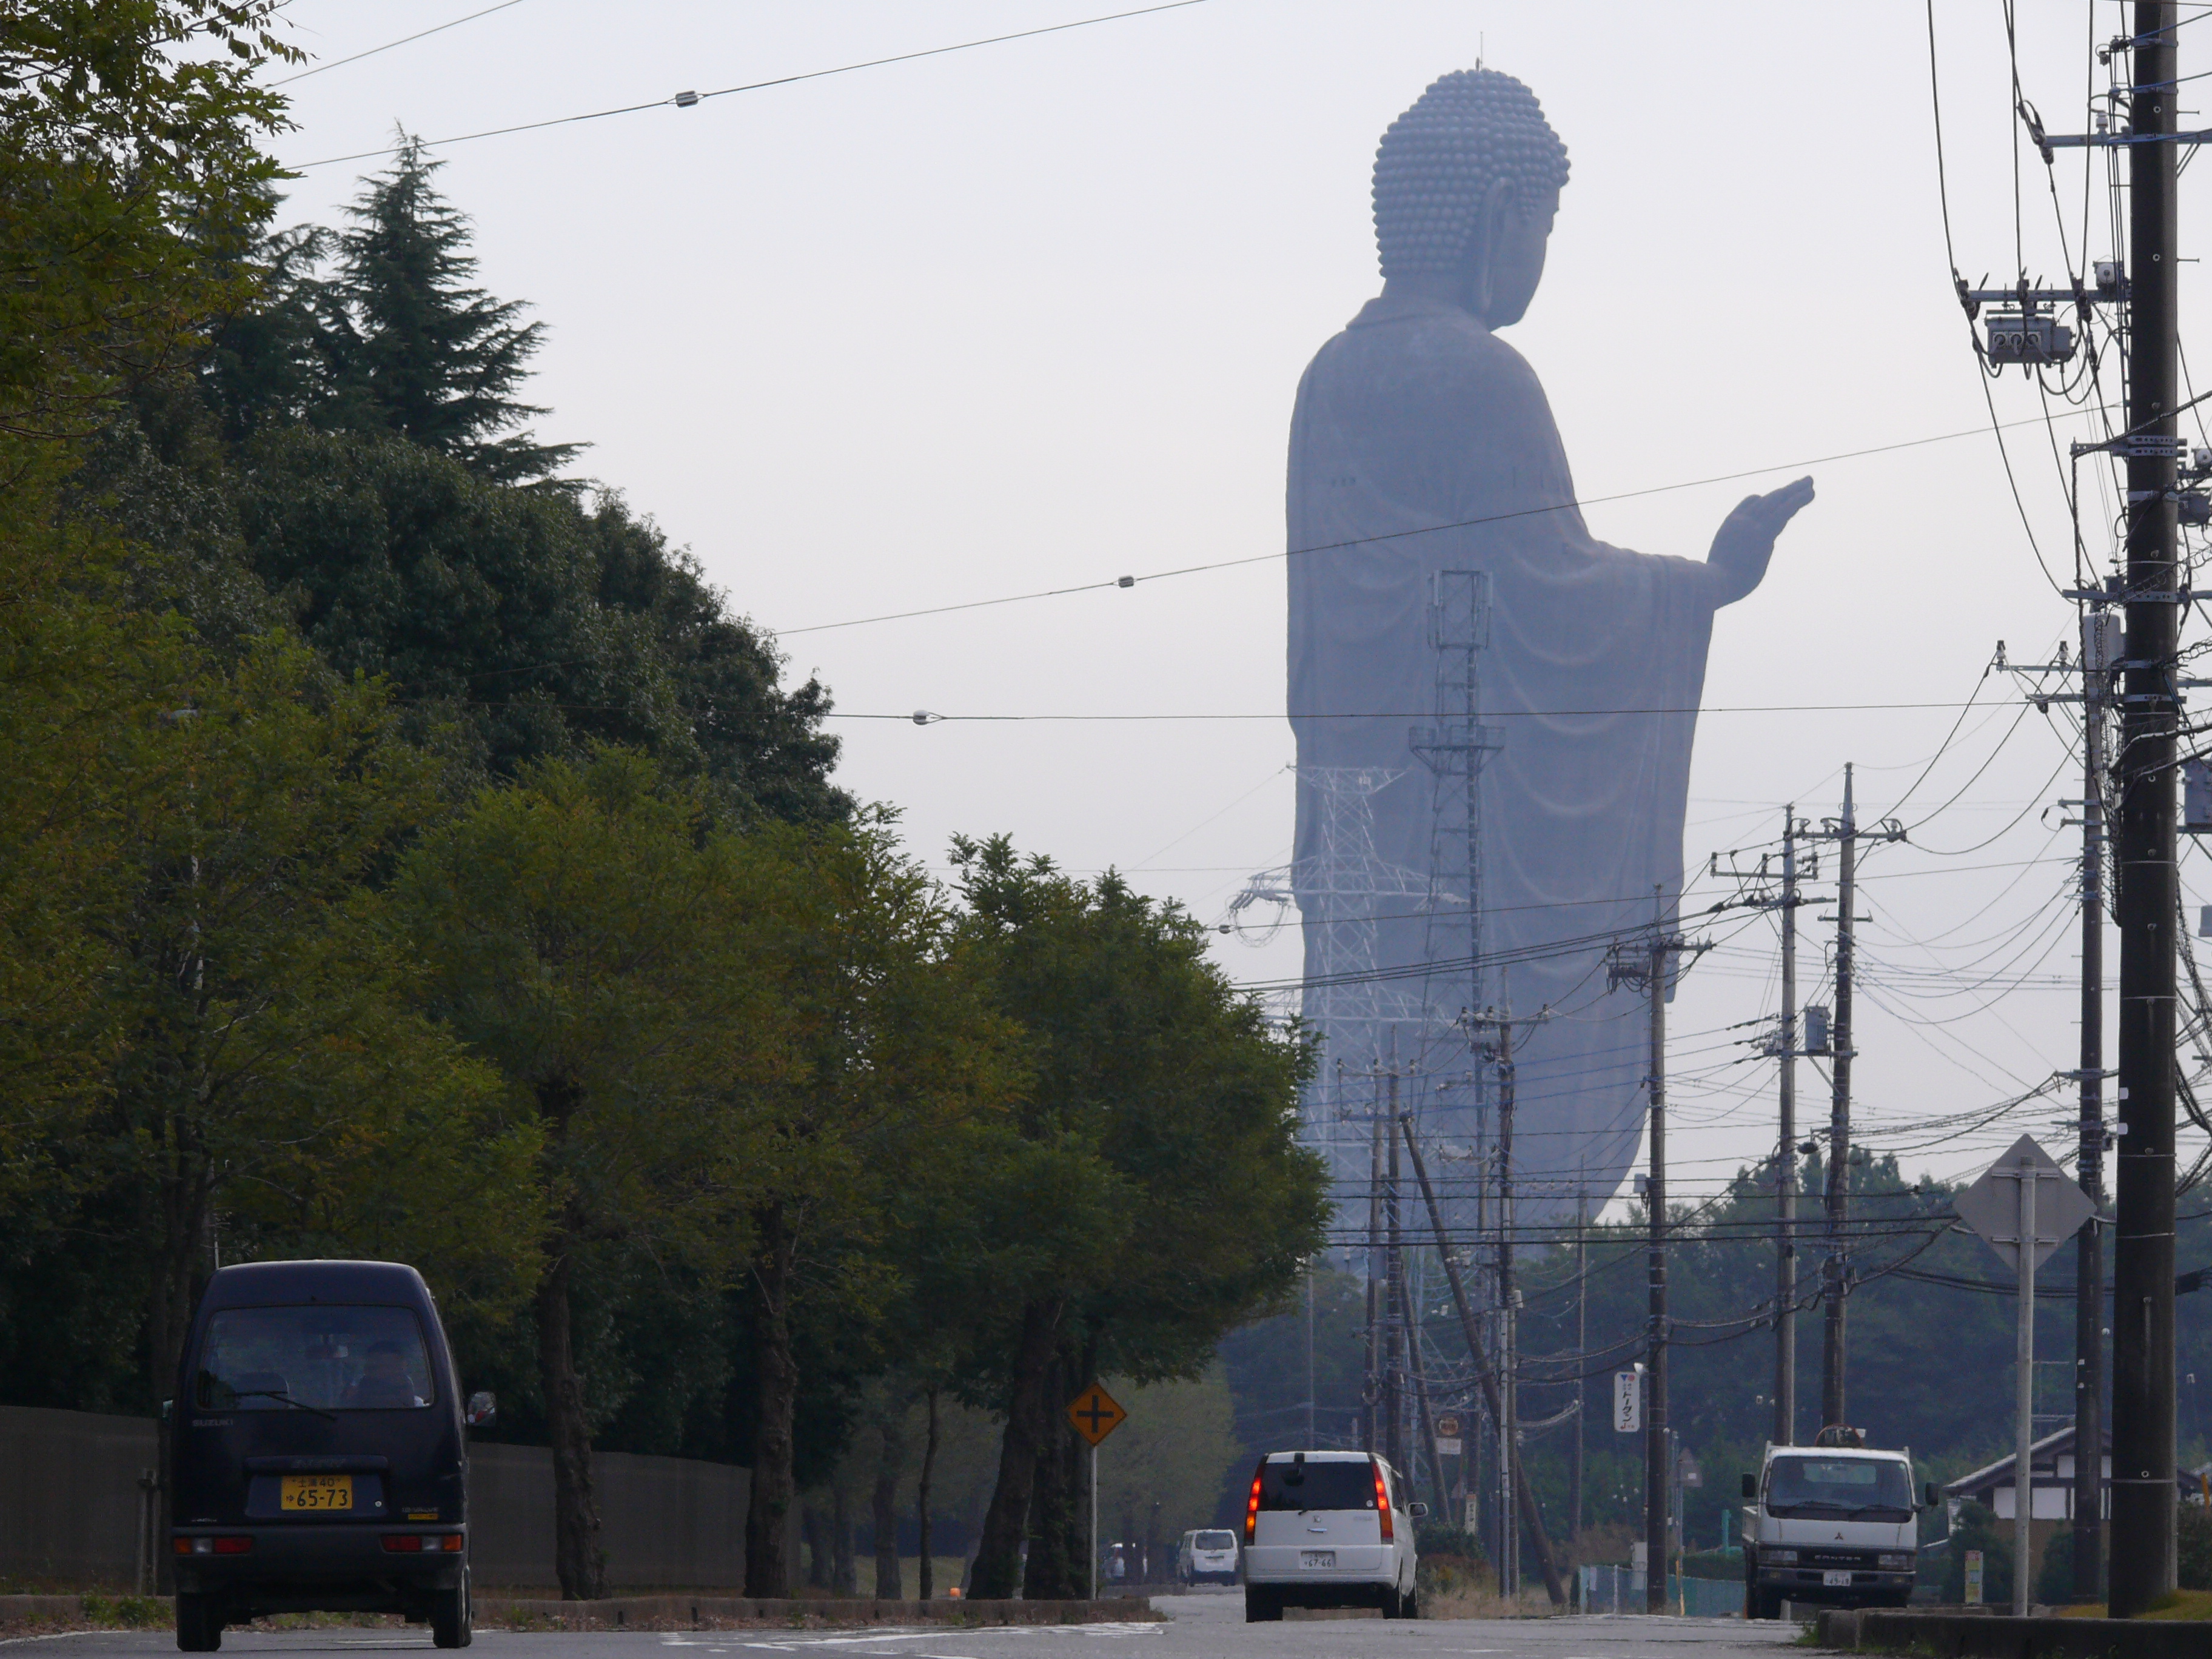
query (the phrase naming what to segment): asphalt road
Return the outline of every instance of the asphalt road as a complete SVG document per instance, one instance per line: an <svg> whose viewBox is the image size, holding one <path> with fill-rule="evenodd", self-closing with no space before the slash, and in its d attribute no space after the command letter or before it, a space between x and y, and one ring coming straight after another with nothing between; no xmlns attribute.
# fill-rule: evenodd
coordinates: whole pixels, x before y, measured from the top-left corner
<svg viewBox="0 0 2212 1659"><path fill-rule="evenodd" d="M1168 1623L838 1632L817 1630L786 1635L756 1631L550 1634L478 1631L471 1659L762 1659L778 1652L812 1659L1779 1659L1798 1632L1792 1624L1748 1626L1739 1620L1599 1616L1505 1621L1450 1620L1384 1621L1376 1618L1298 1620L1250 1626L1243 1623L1241 1594L1225 1593L1161 1598ZM222 1651L242 1656L334 1655L404 1650L434 1650L426 1628L276 1632L227 1630ZM176 1652L168 1632L90 1633L0 1643L0 1647L34 1650L40 1659L152 1659Z"/></svg>

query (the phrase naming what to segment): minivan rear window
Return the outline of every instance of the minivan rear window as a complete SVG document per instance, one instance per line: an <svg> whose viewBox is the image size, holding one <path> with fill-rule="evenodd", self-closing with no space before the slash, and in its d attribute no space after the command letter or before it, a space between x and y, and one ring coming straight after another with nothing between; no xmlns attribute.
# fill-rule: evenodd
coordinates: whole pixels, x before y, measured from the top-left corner
<svg viewBox="0 0 2212 1659"><path fill-rule="evenodd" d="M1215 1552L1232 1550L1236 1547L1235 1534L1224 1530L1199 1531L1193 1535L1192 1546L1193 1549Z"/></svg>
<svg viewBox="0 0 2212 1659"><path fill-rule="evenodd" d="M195 1403L202 1408L242 1411L423 1409L434 1405L437 1393L419 1322L413 1310L404 1307L320 1305L227 1309L213 1315L202 1346L194 1391Z"/></svg>
<svg viewBox="0 0 2212 1659"><path fill-rule="evenodd" d="M1263 1464L1260 1509L1264 1511L1374 1510L1376 1506L1376 1469L1364 1459L1358 1461L1308 1462L1303 1464L1271 1462Z"/></svg>

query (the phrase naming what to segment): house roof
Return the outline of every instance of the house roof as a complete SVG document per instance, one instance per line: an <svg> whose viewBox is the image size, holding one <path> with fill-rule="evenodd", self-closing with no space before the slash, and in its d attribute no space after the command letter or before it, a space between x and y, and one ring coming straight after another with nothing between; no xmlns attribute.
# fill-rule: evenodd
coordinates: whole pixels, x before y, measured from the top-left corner
<svg viewBox="0 0 2212 1659"><path fill-rule="evenodd" d="M2014 1483L2014 1455L2008 1455L1946 1484L1943 1490L1947 1498L1977 1498L1998 1487L2011 1487ZM2032 1443L2030 1451L2031 1484L2041 1481L2047 1474L2050 1484L2057 1484L2057 1458L2074 1450L2075 1430L2071 1423ZM2108 1455L2111 1449L2110 1424L2106 1424L2102 1437L2103 1449Z"/></svg>

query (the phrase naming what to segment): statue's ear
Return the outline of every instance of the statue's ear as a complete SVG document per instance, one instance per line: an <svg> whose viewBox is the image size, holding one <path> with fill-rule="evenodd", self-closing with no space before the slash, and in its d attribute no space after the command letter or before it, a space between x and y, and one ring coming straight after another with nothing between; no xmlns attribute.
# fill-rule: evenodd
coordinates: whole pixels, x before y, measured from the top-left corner
<svg viewBox="0 0 2212 1659"><path fill-rule="evenodd" d="M1487 319L1493 295L1496 259L1503 244L1510 190L1508 179L1499 176L1492 179L1473 218L1462 254L1462 295L1467 309L1476 318Z"/></svg>

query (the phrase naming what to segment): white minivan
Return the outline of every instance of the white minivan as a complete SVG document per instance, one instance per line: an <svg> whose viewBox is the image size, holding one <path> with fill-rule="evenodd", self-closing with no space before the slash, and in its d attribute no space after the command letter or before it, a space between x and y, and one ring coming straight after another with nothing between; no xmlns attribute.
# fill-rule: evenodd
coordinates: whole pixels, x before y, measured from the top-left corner
<svg viewBox="0 0 2212 1659"><path fill-rule="evenodd" d="M1417 1618L1415 1522L1427 1513L1425 1505L1404 1502L1400 1475L1382 1458L1358 1452L1316 1450L1273 1453L1261 1459L1250 1486L1244 1528L1247 1621L1279 1620L1285 1607L1379 1607L1386 1618Z"/></svg>
<svg viewBox="0 0 2212 1659"><path fill-rule="evenodd" d="M1235 1532L1226 1529L1198 1529L1184 1533L1178 1552L1177 1577L1186 1585L1206 1583L1235 1584L1237 1576L1237 1540Z"/></svg>

